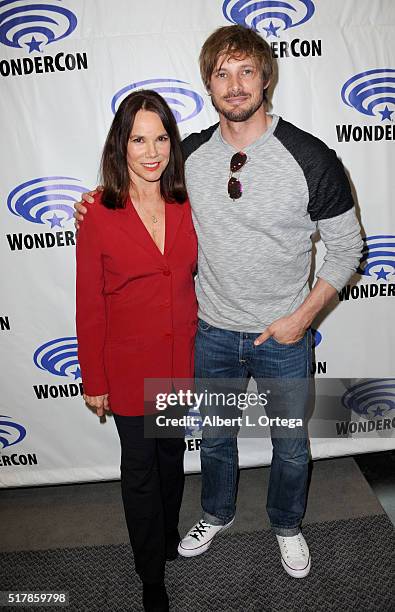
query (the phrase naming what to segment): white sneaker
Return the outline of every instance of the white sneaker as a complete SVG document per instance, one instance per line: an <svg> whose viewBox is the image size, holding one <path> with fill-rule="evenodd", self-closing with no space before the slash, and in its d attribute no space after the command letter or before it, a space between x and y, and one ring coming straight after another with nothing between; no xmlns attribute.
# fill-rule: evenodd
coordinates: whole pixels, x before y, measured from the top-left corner
<svg viewBox="0 0 395 612"><path fill-rule="evenodd" d="M178 552L181 556L188 557L192 557L197 556L207 551L216 535L220 532L230 528L234 521L234 517L230 522L224 525L212 525L208 523L203 519L196 524L192 528L180 542L178 548Z"/></svg>
<svg viewBox="0 0 395 612"><path fill-rule="evenodd" d="M308 546L301 532L294 536L287 536L287 537L276 535L278 543L280 547L282 564L286 572L291 576L295 578L301 578L305 577L309 574L311 566L311 559Z"/></svg>

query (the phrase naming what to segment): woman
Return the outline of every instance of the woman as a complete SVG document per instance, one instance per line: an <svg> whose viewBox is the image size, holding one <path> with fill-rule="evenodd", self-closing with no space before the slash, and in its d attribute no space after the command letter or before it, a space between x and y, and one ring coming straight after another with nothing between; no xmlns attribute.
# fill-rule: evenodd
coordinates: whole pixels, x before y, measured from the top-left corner
<svg viewBox="0 0 395 612"><path fill-rule="evenodd" d="M183 463L184 439L156 439L144 437L144 378L165 378L171 380L193 376L193 347L197 318L197 309L193 276L196 268L197 244L184 182L183 164L176 122L166 102L154 91L138 91L131 94L122 102L114 118L104 147L101 164L103 191L95 196L97 206L93 206L79 230L77 242L77 332L85 400L101 417L108 407L113 413L121 444L121 485L125 514L137 572L143 583L144 610L168 610L168 599L164 583L165 561L176 557L179 535L177 527L184 481Z"/></svg>

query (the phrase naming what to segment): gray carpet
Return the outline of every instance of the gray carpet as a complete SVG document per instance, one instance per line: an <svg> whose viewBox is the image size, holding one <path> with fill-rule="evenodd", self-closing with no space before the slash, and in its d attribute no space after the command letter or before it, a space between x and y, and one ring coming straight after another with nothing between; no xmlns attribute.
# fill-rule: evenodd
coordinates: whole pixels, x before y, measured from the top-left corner
<svg viewBox="0 0 395 612"><path fill-rule="evenodd" d="M384 514L354 519L334 521L306 526L304 532L312 554L312 570L307 578L299 580L288 577L281 566L276 541L269 531L224 535L216 539L207 554L192 559L180 559L168 564L166 580L171 601L171 610L175 612L336 612L389 612L394 610L394 562L395 540L393 526ZM134 572L131 552L127 545L110 545L45 551L0 553L0 590L65 590L70 592L70 605L64 610L94 612L130 610L135 612L140 611L140 587ZM33 610L50 610L37 607Z"/></svg>

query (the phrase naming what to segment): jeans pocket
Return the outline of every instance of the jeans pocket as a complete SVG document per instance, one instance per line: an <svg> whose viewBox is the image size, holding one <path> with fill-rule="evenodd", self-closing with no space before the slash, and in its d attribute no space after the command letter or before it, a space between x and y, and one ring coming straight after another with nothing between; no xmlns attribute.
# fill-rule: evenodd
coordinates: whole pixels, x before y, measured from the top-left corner
<svg viewBox="0 0 395 612"><path fill-rule="evenodd" d="M281 347L286 347L284 348L290 347L294 347L299 345L304 341L306 334L306 332L300 339L294 342L290 343L284 343L280 342L273 337L275 336L271 336L272 341L277 345Z"/></svg>
<svg viewBox="0 0 395 612"><path fill-rule="evenodd" d="M199 331L205 332L209 331L212 327L211 325L204 321L200 319L198 319L198 327Z"/></svg>

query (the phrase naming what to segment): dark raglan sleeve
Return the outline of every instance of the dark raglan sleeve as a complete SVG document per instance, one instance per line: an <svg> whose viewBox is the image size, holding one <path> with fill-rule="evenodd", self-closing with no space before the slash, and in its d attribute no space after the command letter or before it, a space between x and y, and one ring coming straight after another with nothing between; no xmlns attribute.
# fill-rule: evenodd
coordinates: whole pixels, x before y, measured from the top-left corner
<svg viewBox="0 0 395 612"><path fill-rule="evenodd" d="M183 154L184 162L186 162L190 155L195 151L202 145L209 140L219 125L219 122L205 129L198 133L193 133L187 136L181 143L182 150Z"/></svg>
<svg viewBox="0 0 395 612"><path fill-rule="evenodd" d="M326 249L323 264L317 273L317 277L324 279L339 291L345 285L357 268L360 260L363 243L361 236L361 228L355 212L355 208L349 181L343 166L334 151L330 149L320 140L281 119L275 134L293 156L303 171L307 183L309 196L308 210L311 220L315 222Z"/></svg>

